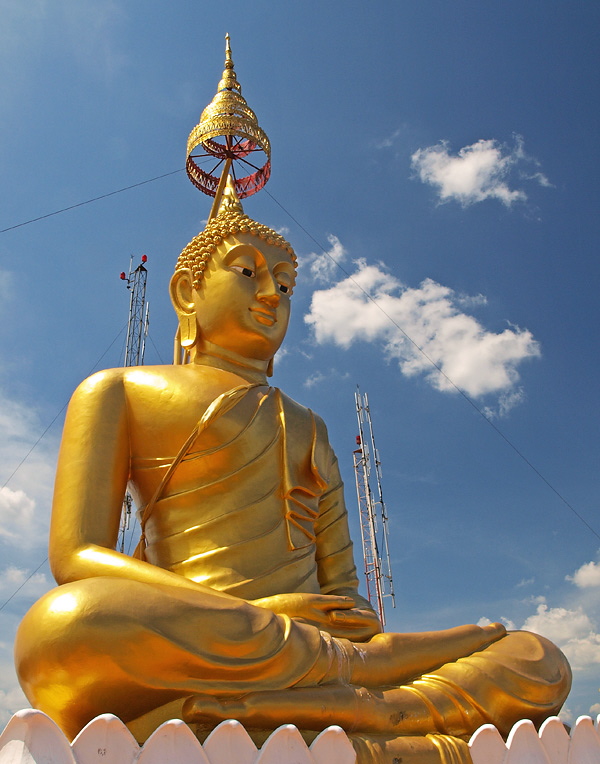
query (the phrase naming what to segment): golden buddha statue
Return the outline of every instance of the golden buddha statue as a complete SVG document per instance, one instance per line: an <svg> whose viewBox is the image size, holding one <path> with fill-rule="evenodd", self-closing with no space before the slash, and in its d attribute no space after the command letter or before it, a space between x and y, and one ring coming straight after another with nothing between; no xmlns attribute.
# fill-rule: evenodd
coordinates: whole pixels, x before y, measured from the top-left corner
<svg viewBox="0 0 600 764"><path fill-rule="evenodd" d="M499 623L414 634L383 633L372 607L359 593L339 471L321 419L268 384L273 358L286 333L297 264L292 247L279 234L245 216L228 173L219 193L220 206L204 230L182 251L171 284L171 296L179 321L179 346L189 363L113 369L97 373L82 383L70 402L58 463L50 539L50 563L59 586L40 599L23 619L14 650L20 683L32 705L50 715L71 738L96 715L112 711L143 737L159 722L178 715L194 728L207 730L226 718L236 718L250 729L271 731L283 723L294 723L308 735L336 723L350 734L360 762L470 762L465 739L486 721L506 732L521 717L539 723L560 708L570 689L570 668L559 650L542 637L523 632L507 633ZM128 484L140 508L142 537L134 558L115 551L123 496Z"/></svg>

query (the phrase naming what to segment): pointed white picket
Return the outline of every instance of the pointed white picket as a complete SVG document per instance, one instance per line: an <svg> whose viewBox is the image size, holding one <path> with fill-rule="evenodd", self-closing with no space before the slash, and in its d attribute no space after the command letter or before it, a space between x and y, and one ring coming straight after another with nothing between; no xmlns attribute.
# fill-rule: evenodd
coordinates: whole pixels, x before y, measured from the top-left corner
<svg viewBox="0 0 600 764"><path fill-rule="evenodd" d="M571 739L569 750L568 764L600 764L600 738L596 730L590 717L583 716L578 718L574 727L571 733Z"/></svg>
<svg viewBox="0 0 600 764"><path fill-rule="evenodd" d="M174 719L164 723L159 727L155 731L145 743L136 764L164 764L168 762L175 764L211 764L195 735L183 721Z"/></svg>
<svg viewBox="0 0 600 764"><path fill-rule="evenodd" d="M356 753L350 741L342 728L334 725L321 732L313 742L310 747L310 751L316 764L355 764L356 758Z"/></svg>
<svg viewBox="0 0 600 764"><path fill-rule="evenodd" d="M18 712L12 717L0 736L0 764L77 764L68 741L58 726L47 716L42 712L31 709L27 709Z"/></svg>
<svg viewBox="0 0 600 764"><path fill-rule="evenodd" d="M139 754L139 746L123 722L117 717L111 714L103 714L90 721L80 732L73 741L72 748L77 764L134 764Z"/></svg>
<svg viewBox="0 0 600 764"><path fill-rule="evenodd" d="M547 756L551 764L566 764L568 760L568 755L570 743L570 737L559 717L554 716L547 719L542 725L539 732L539 736Z"/></svg>
<svg viewBox="0 0 600 764"><path fill-rule="evenodd" d="M550 764L538 735L536 728L530 720L523 720L514 725L507 740L508 755L505 760L505 764Z"/></svg>
<svg viewBox="0 0 600 764"><path fill-rule="evenodd" d="M474 764L503 764L507 755L507 749L504 741L496 727L490 724L486 724L479 728L472 737L469 742L470 754Z"/></svg>
<svg viewBox="0 0 600 764"><path fill-rule="evenodd" d="M271 734L260 750L256 764L300 764L316 764L298 729L293 725L282 725Z"/></svg>
<svg viewBox="0 0 600 764"><path fill-rule="evenodd" d="M257 748L242 724L235 720L228 720L219 724L210 734L203 744L203 749L211 764L250 764L254 764L258 755Z"/></svg>

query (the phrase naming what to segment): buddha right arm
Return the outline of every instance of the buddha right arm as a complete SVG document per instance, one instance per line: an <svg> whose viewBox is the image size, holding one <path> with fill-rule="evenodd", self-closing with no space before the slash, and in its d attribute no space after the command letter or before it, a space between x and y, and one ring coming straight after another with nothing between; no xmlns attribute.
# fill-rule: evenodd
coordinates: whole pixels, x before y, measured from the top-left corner
<svg viewBox="0 0 600 764"><path fill-rule="evenodd" d="M100 576L124 578L157 585L174 586L236 599L189 580L179 575L114 551L119 529L123 497L127 486L130 461L128 415L122 368L97 373L83 382L75 392L68 409L58 461L52 513L49 556L53 574L59 584Z"/></svg>

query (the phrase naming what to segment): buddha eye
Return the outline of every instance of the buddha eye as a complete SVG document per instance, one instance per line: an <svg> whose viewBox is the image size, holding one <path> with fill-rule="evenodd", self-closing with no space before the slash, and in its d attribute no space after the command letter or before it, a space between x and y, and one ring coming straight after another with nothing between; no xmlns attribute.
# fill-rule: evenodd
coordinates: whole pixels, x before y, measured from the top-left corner
<svg viewBox="0 0 600 764"><path fill-rule="evenodd" d="M234 265L230 267L237 272L249 278L254 278L256 274L252 268L244 266L238 265Z"/></svg>

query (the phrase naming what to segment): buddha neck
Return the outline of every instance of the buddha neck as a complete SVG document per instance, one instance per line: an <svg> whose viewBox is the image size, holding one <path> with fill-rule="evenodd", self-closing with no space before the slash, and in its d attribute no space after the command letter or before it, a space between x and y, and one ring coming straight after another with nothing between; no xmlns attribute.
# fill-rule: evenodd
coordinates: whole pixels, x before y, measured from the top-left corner
<svg viewBox="0 0 600 764"><path fill-rule="evenodd" d="M251 383L257 383L267 385L267 373L268 361L245 358L215 345L205 342L202 350L198 349L194 355L193 364L208 366L221 369L236 374Z"/></svg>

